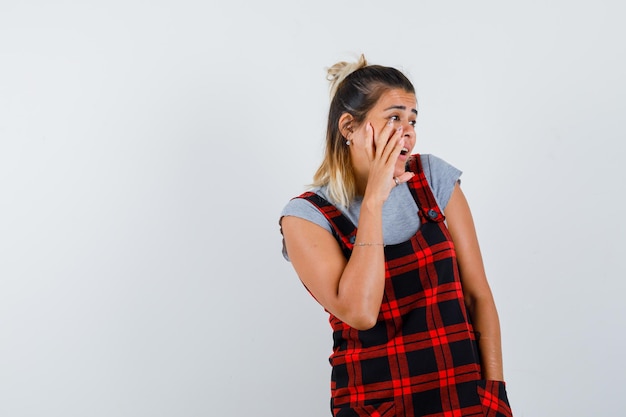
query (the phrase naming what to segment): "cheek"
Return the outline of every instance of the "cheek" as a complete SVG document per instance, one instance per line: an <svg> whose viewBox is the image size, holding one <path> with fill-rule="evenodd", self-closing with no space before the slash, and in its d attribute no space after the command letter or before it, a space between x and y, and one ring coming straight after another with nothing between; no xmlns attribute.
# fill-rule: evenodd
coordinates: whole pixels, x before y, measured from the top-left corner
<svg viewBox="0 0 626 417"><path fill-rule="evenodd" d="M381 122L375 123L371 122L373 128L377 135L378 135L382 134L383 130L387 127L387 122L385 121Z"/></svg>

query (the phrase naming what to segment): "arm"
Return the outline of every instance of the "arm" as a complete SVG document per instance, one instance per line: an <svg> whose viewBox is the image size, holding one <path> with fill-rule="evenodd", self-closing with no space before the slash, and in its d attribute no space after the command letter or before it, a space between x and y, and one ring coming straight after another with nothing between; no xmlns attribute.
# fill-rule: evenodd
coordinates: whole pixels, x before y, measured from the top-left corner
<svg viewBox="0 0 626 417"><path fill-rule="evenodd" d="M360 330L371 328L376 322L383 296L385 271L383 246L355 246L349 261L345 258L336 240L328 231L313 223L297 217L288 216L283 218L281 224L287 250L293 266L302 282L324 308L350 326ZM368 207L362 205L356 242L382 242L382 203Z"/></svg>
<svg viewBox="0 0 626 417"><path fill-rule="evenodd" d="M391 189L395 184L393 180L395 164L404 144L401 129L396 130L391 120L376 137L371 123L366 123L363 135L355 135L351 149L353 157L362 160L369 159L366 183L359 219L355 245L349 260L345 258L338 243L333 236L321 227L301 218L285 216L281 223L286 248L293 266L302 282L324 308L350 326L359 330L365 330L374 326L377 320L383 296L385 283L385 263L383 246L382 219L382 207ZM396 178L402 182L408 181L413 174L406 172ZM358 243L369 243L374 245L359 246Z"/></svg>
<svg viewBox="0 0 626 417"><path fill-rule="evenodd" d="M480 333L479 346L482 365L483 378L491 380L503 380L503 372L500 328L498 315L493 297L487 280L477 237L470 209L466 199L458 184L454 189L445 211L448 227L455 246L466 305L476 331Z"/></svg>

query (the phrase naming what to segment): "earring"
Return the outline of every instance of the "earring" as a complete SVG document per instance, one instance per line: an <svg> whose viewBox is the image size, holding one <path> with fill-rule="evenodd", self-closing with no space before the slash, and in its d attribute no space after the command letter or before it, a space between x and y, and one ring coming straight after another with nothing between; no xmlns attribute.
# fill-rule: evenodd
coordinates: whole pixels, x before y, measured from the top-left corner
<svg viewBox="0 0 626 417"><path fill-rule="evenodd" d="M346 143L347 146L350 146L352 144L352 140L348 137L345 143ZM350 124L349 126L348 124L347 129L350 133L351 135L353 132L353 130Z"/></svg>

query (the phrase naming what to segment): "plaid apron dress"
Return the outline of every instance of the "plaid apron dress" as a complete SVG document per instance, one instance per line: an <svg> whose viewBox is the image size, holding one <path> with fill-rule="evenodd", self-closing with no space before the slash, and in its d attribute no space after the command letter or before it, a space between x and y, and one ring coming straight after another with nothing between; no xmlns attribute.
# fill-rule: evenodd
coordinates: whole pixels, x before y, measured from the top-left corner
<svg viewBox="0 0 626 417"><path fill-rule="evenodd" d="M383 300L376 325L371 330L359 331L349 326L330 314L329 320L333 331L333 352L329 360L332 366L331 387L331 407L334 417L484 416L495 417L512 416L503 382L482 380L476 337L465 307L453 243L444 222L444 217L435 200L422 169L419 155L413 155L409 162L409 169L417 174L407 183L419 208L420 228L411 239L403 243L385 246L386 280ZM299 196L314 204L329 221L346 258L350 257L357 231L355 225L335 207L315 193L307 192Z"/></svg>

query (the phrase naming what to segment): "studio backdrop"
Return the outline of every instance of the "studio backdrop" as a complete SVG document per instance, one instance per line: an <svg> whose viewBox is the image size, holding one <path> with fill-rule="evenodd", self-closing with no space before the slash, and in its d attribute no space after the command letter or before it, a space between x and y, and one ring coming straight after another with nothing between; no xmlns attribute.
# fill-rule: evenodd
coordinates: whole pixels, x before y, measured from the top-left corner
<svg viewBox="0 0 626 417"><path fill-rule="evenodd" d="M325 67L364 54L371 63L399 67L415 83L419 110L416 152L435 154L463 171L462 186L472 208L487 272L501 318L506 385L516 417L624 415L622 375L626 372L623 293L626 289L623 163L626 113L624 4L618 1L354 1L229 1L4 1L0 2L0 413L4 417L279 416L315 417L329 415L331 334L326 313L308 294L289 263L282 258L278 215L288 200L304 191L321 159L329 96Z"/></svg>

